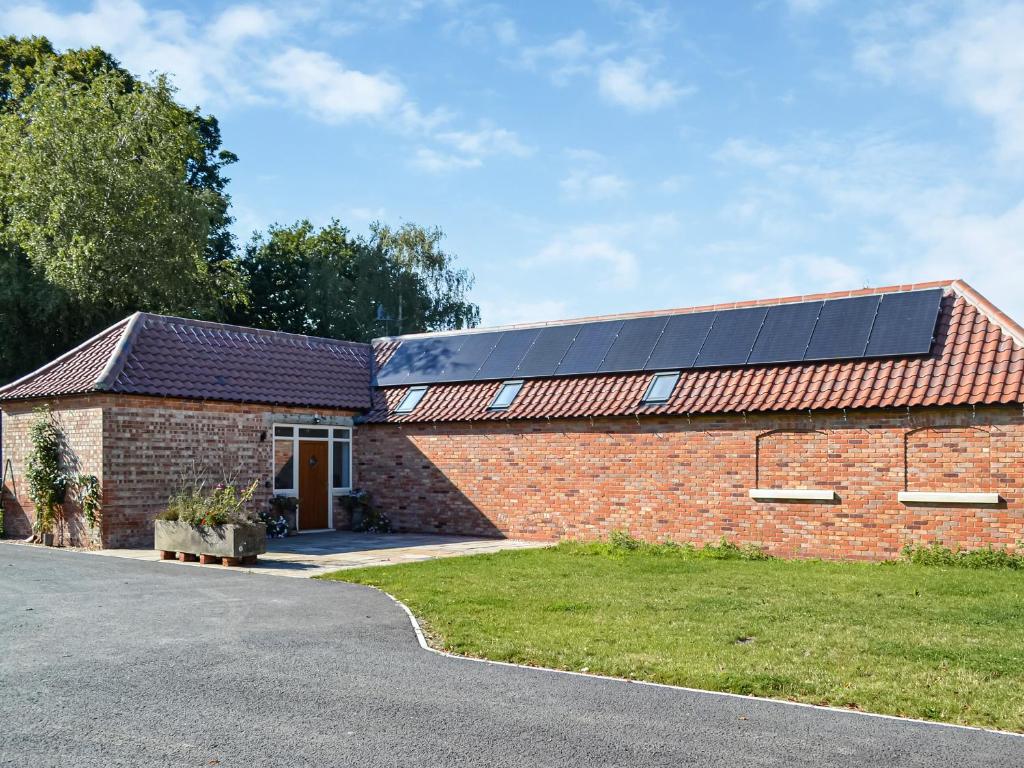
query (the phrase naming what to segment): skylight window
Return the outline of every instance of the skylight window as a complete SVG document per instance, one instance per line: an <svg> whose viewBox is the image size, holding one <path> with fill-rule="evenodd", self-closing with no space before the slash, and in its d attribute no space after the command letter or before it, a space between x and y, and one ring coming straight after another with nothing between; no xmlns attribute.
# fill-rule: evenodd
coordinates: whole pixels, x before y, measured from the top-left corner
<svg viewBox="0 0 1024 768"><path fill-rule="evenodd" d="M667 402L670 398L680 377L680 372L675 372L655 373L646 391L642 400L642 404L655 404Z"/></svg>
<svg viewBox="0 0 1024 768"><path fill-rule="evenodd" d="M488 410L505 410L509 408L519 392L523 384L523 380L515 380L503 382L494 398L488 408Z"/></svg>
<svg viewBox="0 0 1024 768"><path fill-rule="evenodd" d="M395 413L402 414L411 413L417 406L425 394L428 388L427 386L412 386L395 409Z"/></svg>

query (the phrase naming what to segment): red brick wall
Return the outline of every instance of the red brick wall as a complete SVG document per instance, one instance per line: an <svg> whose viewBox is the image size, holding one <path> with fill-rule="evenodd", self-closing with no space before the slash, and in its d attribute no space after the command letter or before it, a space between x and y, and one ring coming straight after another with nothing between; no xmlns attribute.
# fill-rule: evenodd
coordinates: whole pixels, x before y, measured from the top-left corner
<svg viewBox="0 0 1024 768"><path fill-rule="evenodd" d="M152 546L152 521L180 485L181 478L194 472L193 466L202 470L214 481L226 479L244 487L255 479L261 481L254 502L262 508L271 494L273 465L272 450L272 415L312 415L313 410L249 404L221 403L158 398L112 396L104 409L104 459L107 471L105 520L105 546ZM352 416L351 411L329 411L321 409L316 412L324 416Z"/></svg>
<svg viewBox="0 0 1024 768"><path fill-rule="evenodd" d="M356 458L360 482L401 529L502 535L539 539L599 537L618 529L646 539L706 542L725 536L734 541L761 545L778 556L892 558L908 541L974 548L989 545L1015 547L1024 537L1024 419L1019 408L901 412L732 417L568 420L461 424L366 425L358 430ZM896 501L899 490L999 491L1007 502L999 508L907 506ZM763 503L748 498L756 483L761 487L833 488L841 499L836 503Z"/></svg>
<svg viewBox="0 0 1024 768"><path fill-rule="evenodd" d="M262 507L272 492L265 484L272 481L272 416L310 416L311 409L98 394L77 398L60 398L50 403L83 464L83 470L100 477L103 501L101 529L91 540L72 536L62 543L114 547L152 547L152 520L165 508L168 498L180 487L181 479L199 469L213 482L228 479L243 487L256 478L261 482L254 502ZM28 535L34 513L26 497L26 487L21 475L28 448L27 427L35 403L4 404L4 457L11 457L16 469L16 491L7 516L10 535ZM72 526L81 527L81 515L70 504L66 511ZM354 412L318 410L322 416L351 416Z"/></svg>
<svg viewBox="0 0 1024 768"><path fill-rule="evenodd" d="M4 404L3 427L3 459L5 463L10 460L13 473L13 482L9 476L4 490L6 531L9 538L24 538L30 536L35 514L34 507L28 497L28 484L24 475L28 456L31 450L29 429L36 416L33 409L39 403L29 404ZM70 474L95 475L103 483L102 453L103 449L102 408L86 399L79 398L51 404L52 416L63 434L65 443L63 452L64 470ZM71 493L58 516L54 529L55 544L69 546L94 546L100 542L100 527L90 529L85 522L77 505L75 496Z"/></svg>

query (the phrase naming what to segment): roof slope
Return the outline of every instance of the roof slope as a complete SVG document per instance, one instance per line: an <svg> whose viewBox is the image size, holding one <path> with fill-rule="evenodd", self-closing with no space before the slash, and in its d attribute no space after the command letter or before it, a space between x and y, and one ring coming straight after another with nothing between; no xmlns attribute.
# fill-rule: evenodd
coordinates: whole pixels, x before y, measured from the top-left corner
<svg viewBox="0 0 1024 768"><path fill-rule="evenodd" d="M101 391L132 394L361 410L370 407L371 349L370 345L142 313L138 313L99 334L63 357L0 390L0 401Z"/></svg>
<svg viewBox="0 0 1024 768"><path fill-rule="evenodd" d="M1024 402L1024 331L962 281L946 283L932 350L927 356L684 370L669 402L650 406L639 404L652 375L648 372L525 380L517 398L507 411L487 411L499 382L473 382L432 385L411 414L393 413L408 387L378 389L369 421L401 422L495 420L653 414L697 414L1010 403ZM378 360L393 353L396 342L388 339L376 347ZM871 292L905 291L916 286L900 286Z"/></svg>

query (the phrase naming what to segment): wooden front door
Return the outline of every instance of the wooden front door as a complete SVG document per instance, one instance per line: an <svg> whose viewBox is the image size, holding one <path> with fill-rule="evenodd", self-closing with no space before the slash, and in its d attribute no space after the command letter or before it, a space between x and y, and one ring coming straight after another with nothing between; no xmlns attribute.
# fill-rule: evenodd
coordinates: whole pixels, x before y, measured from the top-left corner
<svg viewBox="0 0 1024 768"><path fill-rule="evenodd" d="M299 511L298 528L306 530L327 528L329 519L328 510L329 495L328 490L328 443L324 441L299 441Z"/></svg>

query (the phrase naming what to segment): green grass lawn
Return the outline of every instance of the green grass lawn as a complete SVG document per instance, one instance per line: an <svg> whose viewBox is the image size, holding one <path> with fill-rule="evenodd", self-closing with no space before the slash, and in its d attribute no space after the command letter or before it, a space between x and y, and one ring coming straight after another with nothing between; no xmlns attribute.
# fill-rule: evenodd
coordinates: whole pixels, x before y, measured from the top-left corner
<svg viewBox="0 0 1024 768"><path fill-rule="evenodd" d="M337 572L323 577L377 586L406 603L421 622L433 645L459 654L592 673L1024 732L1024 572L1005 569L977 570L917 565L771 560L717 560L655 548L626 552L605 544L563 544L556 547Z"/></svg>

